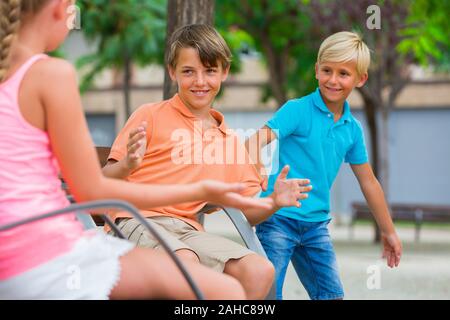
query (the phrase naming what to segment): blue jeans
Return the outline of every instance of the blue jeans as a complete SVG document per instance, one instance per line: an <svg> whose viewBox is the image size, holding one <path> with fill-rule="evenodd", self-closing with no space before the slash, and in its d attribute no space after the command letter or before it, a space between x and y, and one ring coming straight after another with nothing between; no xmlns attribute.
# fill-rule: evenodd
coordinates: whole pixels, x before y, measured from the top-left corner
<svg viewBox="0 0 450 320"><path fill-rule="evenodd" d="M342 299L344 295L343 288L340 279L334 250L327 226L330 220L319 222L309 222L297 220L279 215L274 214L267 220L256 226L256 233L276 271L276 283L277 299L282 301L282 290L287 268L290 260L291 261L300 280L308 293L309 297L314 300L337 299Z"/></svg>

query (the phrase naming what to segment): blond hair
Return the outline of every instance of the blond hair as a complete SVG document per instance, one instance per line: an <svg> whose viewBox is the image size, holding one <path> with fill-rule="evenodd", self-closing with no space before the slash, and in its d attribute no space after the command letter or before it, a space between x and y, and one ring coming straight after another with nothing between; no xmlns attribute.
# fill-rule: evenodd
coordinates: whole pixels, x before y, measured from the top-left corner
<svg viewBox="0 0 450 320"><path fill-rule="evenodd" d="M356 60L356 68L359 75L367 73L370 63L370 50L357 33L344 31L333 34L326 38L322 43L319 49L317 60L317 63L320 64L325 61L330 62L347 62L352 60Z"/></svg>
<svg viewBox="0 0 450 320"><path fill-rule="evenodd" d="M9 63L10 49L20 24L21 16L25 14L35 14L50 0L3 0L0 4L0 78L0 82L4 80L6 74L9 68Z"/></svg>
<svg viewBox="0 0 450 320"><path fill-rule="evenodd" d="M166 56L166 64L175 70L179 52L183 48L192 48L196 50L203 65L210 67L216 67L219 60L224 70L230 66L231 60L231 51L223 38L214 28L204 24L191 24L177 29L172 35L168 43L168 48Z"/></svg>

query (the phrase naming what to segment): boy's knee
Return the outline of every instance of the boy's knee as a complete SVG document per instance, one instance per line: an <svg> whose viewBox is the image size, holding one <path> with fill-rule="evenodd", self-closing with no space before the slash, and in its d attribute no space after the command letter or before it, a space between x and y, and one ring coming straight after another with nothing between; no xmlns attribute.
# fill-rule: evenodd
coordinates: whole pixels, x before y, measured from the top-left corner
<svg viewBox="0 0 450 320"><path fill-rule="evenodd" d="M262 260L258 268L257 272L258 272L260 277L264 280L265 283L272 284L274 280L275 276L275 269L272 263L268 260L264 258L260 259Z"/></svg>
<svg viewBox="0 0 450 320"><path fill-rule="evenodd" d="M236 260L231 260L227 262L224 272L238 279L244 288L248 299L255 300L264 299L272 286L274 280L275 270L271 262L265 258L256 254L251 254Z"/></svg>
<svg viewBox="0 0 450 320"><path fill-rule="evenodd" d="M247 278L254 283L262 286L266 286L273 283L275 274L275 269L271 262L267 259L261 256L255 254L251 256L251 258L246 261L246 264L243 270L246 274Z"/></svg>
<svg viewBox="0 0 450 320"><path fill-rule="evenodd" d="M226 291L225 291L227 296L226 299L237 300L244 300L247 298L243 287L240 282L236 279L230 276L225 275L223 276L227 276L228 285L227 286Z"/></svg>

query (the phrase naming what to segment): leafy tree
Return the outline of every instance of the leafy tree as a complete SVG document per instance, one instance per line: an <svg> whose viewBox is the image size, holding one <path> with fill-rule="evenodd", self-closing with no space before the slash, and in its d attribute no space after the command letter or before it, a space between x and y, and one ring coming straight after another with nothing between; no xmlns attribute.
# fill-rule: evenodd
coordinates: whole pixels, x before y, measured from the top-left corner
<svg viewBox="0 0 450 320"><path fill-rule="evenodd" d="M80 0L76 3L80 6L82 30L84 36L96 46L95 53L81 57L77 64L78 68L88 68L82 80L81 89L83 90L91 86L96 75L108 68L123 70L123 85L124 101L127 117L131 115L130 100L131 67L134 62L141 67L153 63L163 63L166 20L166 0L122 0L118 1L98 0Z"/></svg>
<svg viewBox="0 0 450 320"><path fill-rule="evenodd" d="M216 18L217 26L222 30L232 31L238 29L242 30L249 34L253 39L254 48L262 54L269 72L269 82L264 92L264 101L273 96L280 106L289 98L312 90L315 85L313 68L316 52L316 48L312 46L312 39L310 33L312 27L310 18L302 12L301 1L295 0L278 1L264 0L223 0L217 2Z"/></svg>

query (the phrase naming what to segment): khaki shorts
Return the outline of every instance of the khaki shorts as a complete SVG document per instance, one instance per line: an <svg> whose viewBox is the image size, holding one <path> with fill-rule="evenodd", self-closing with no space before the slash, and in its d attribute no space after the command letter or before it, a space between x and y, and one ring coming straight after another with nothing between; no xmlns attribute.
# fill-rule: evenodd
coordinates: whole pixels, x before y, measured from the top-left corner
<svg viewBox="0 0 450 320"><path fill-rule="evenodd" d="M250 254L256 254L241 245L223 237L202 231L197 230L187 223L179 219L170 217L160 216L154 217L146 218L155 228L173 251L183 249L187 249L192 251L199 257L200 263L222 273L226 263L229 259L238 259ZM159 249L163 249L151 233L134 218L120 220L118 227L127 238L141 247Z"/></svg>

